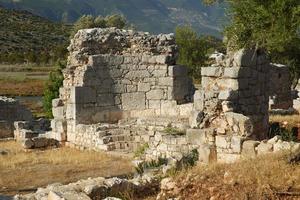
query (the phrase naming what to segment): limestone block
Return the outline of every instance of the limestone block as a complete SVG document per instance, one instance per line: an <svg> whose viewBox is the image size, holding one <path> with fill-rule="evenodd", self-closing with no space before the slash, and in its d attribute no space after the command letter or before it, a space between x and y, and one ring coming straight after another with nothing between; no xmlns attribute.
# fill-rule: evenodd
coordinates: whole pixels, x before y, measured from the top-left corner
<svg viewBox="0 0 300 200"><path fill-rule="evenodd" d="M242 145L242 155L246 157L255 157L257 153L256 151L256 147L260 144L258 141L248 140L246 141L244 141Z"/></svg>
<svg viewBox="0 0 300 200"><path fill-rule="evenodd" d="M193 105L192 103L188 103L186 104L178 105L179 109L180 116L184 116L187 117L191 116L191 114L193 110Z"/></svg>
<svg viewBox="0 0 300 200"><path fill-rule="evenodd" d="M201 70L201 74L202 76L213 77L217 77L221 76L223 72L223 68L221 67L202 67Z"/></svg>
<svg viewBox="0 0 300 200"><path fill-rule="evenodd" d="M89 87L72 87L71 89L70 100L69 98L70 102L69 103L77 104L94 103L96 102L96 91L93 89Z"/></svg>
<svg viewBox="0 0 300 200"><path fill-rule="evenodd" d="M114 84L112 90L114 93L125 93L127 88L126 89L126 85L122 84Z"/></svg>
<svg viewBox="0 0 300 200"><path fill-rule="evenodd" d="M292 142L290 142L279 140L273 145L274 149L274 152L283 151L296 152L300 150L300 143Z"/></svg>
<svg viewBox="0 0 300 200"><path fill-rule="evenodd" d="M108 94L98 94L96 102L97 102L97 106L111 106L115 105L115 101L114 96L113 94L106 93Z"/></svg>
<svg viewBox="0 0 300 200"><path fill-rule="evenodd" d="M172 77L161 77L163 78L158 78L158 83L159 85L168 86L173 86L174 84L174 78Z"/></svg>
<svg viewBox="0 0 300 200"><path fill-rule="evenodd" d="M242 149L242 144L244 140L244 138L239 136L232 136L231 141L231 148L234 153L241 153Z"/></svg>
<svg viewBox="0 0 300 200"><path fill-rule="evenodd" d="M63 106L63 101L60 99L53 99L52 102L52 107L58 107Z"/></svg>
<svg viewBox="0 0 300 200"><path fill-rule="evenodd" d="M216 153L215 148L214 150L213 146L206 144L201 144L199 148L198 149L197 148L198 152L199 157L198 158L199 162L202 162L208 164L216 161L217 156Z"/></svg>
<svg viewBox="0 0 300 200"><path fill-rule="evenodd" d="M133 71L129 71L125 76L126 79L133 80L141 80L139 79L150 77L151 75L148 70L131 70Z"/></svg>
<svg viewBox="0 0 300 200"><path fill-rule="evenodd" d="M156 63L161 64L166 64L168 61L168 56L166 55L160 55L156 56Z"/></svg>
<svg viewBox="0 0 300 200"><path fill-rule="evenodd" d="M252 122L250 118L242 114L231 112L226 112L225 115L226 119L228 123L234 125L234 124L238 125L239 129L239 133L238 134L242 136L250 136L253 132L253 126Z"/></svg>
<svg viewBox="0 0 300 200"><path fill-rule="evenodd" d="M231 146L231 137L229 136L217 135L216 138L216 147L218 148L229 149Z"/></svg>
<svg viewBox="0 0 300 200"><path fill-rule="evenodd" d="M128 93L122 94L122 105L124 110L141 110L146 108L146 98L145 93L141 92L138 92L134 93Z"/></svg>
<svg viewBox="0 0 300 200"><path fill-rule="evenodd" d="M149 109L160 109L161 105L160 100L150 100L148 101Z"/></svg>
<svg viewBox="0 0 300 200"><path fill-rule="evenodd" d="M225 91L220 91L220 92L218 96L219 99L222 100L234 100L238 99L238 91L228 90L223 90Z"/></svg>
<svg viewBox="0 0 300 200"><path fill-rule="evenodd" d="M241 49L234 54L233 59L233 66L236 67L248 67L255 66L257 63L257 53L255 49L247 50L249 49Z"/></svg>
<svg viewBox="0 0 300 200"><path fill-rule="evenodd" d="M175 101L161 101L161 115L166 116L178 116L179 114L179 110L177 106L177 102Z"/></svg>
<svg viewBox="0 0 300 200"><path fill-rule="evenodd" d="M150 100L157 100L164 99L164 91L161 89L153 89L146 93L146 98Z"/></svg>
<svg viewBox="0 0 300 200"><path fill-rule="evenodd" d="M264 154L267 153L273 152L273 144L268 143L264 142L261 142L257 147L257 151L258 155Z"/></svg>
<svg viewBox="0 0 300 200"><path fill-rule="evenodd" d="M202 122L204 118L204 112L200 111L192 111L190 114L189 120L189 124L191 128L199 128L199 126Z"/></svg>
<svg viewBox="0 0 300 200"><path fill-rule="evenodd" d="M234 90L234 91L239 89L239 81L236 79L218 79L216 82L217 86L222 89Z"/></svg>
<svg viewBox="0 0 300 200"><path fill-rule="evenodd" d="M166 77L167 75L167 70L161 70L155 69L155 70L151 72L151 75L154 77Z"/></svg>
<svg viewBox="0 0 300 200"><path fill-rule="evenodd" d="M76 119L76 104L72 104L68 103L66 107L66 119L69 120L71 119L72 120Z"/></svg>
<svg viewBox="0 0 300 200"><path fill-rule="evenodd" d="M179 65L174 65L176 66L169 66L168 71L168 75L172 77L183 76L187 76L188 74L188 72L187 67Z"/></svg>
<svg viewBox="0 0 300 200"><path fill-rule="evenodd" d="M240 159L241 155L239 154L223 153L218 153L217 156L217 161L221 163L233 163Z"/></svg>
<svg viewBox="0 0 300 200"><path fill-rule="evenodd" d="M232 67L228 68L225 68L224 71L223 77L226 78L246 78L251 77L252 74L250 73L252 72L251 68L246 67L242 68L238 67Z"/></svg>
<svg viewBox="0 0 300 200"><path fill-rule="evenodd" d="M203 144L208 143L208 131L212 131L213 130L203 129L187 129L186 132L186 137L189 144L195 145L199 145Z"/></svg>
<svg viewBox="0 0 300 200"><path fill-rule="evenodd" d="M58 106L60 107L53 107L52 110L53 116L55 119L59 119L60 120L64 119L65 114L64 109L64 107L62 106Z"/></svg>
<svg viewBox="0 0 300 200"><path fill-rule="evenodd" d="M139 82L138 85L138 91L141 92L146 92L150 91L150 84L148 83Z"/></svg>
<svg viewBox="0 0 300 200"><path fill-rule="evenodd" d="M278 141L282 139L281 136L277 135L267 141L269 144L274 144L278 142Z"/></svg>

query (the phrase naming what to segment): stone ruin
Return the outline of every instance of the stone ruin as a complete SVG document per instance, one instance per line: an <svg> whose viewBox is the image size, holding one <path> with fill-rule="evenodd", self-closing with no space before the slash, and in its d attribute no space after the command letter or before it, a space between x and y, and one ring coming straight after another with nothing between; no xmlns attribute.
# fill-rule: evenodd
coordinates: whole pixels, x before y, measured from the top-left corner
<svg viewBox="0 0 300 200"><path fill-rule="evenodd" d="M296 92L295 96L296 96L294 100L293 101L293 108L300 113L300 80L299 78L298 83L295 89L295 94Z"/></svg>
<svg viewBox="0 0 300 200"><path fill-rule="evenodd" d="M28 121L33 119L31 112L22 105L19 104L19 102L11 98L3 97L5 96L0 96L0 139L3 138L10 138L14 136L14 122L23 120Z"/></svg>
<svg viewBox="0 0 300 200"><path fill-rule="evenodd" d="M293 108L293 101L292 94L291 90L292 84L289 68L287 66L278 64L270 64L269 83L269 109L272 110L276 109L287 110Z"/></svg>
<svg viewBox="0 0 300 200"><path fill-rule="evenodd" d="M150 160L162 157L172 159L179 160L197 148L199 155L199 160L205 162L215 161L232 162L244 155L254 155L258 153L275 151L290 148L300 148L299 144L282 142L278 137L267 142L263 140L268 138L269 106L273 109L284 109L291 106L290 85L286 68L270 64L264 53L258 50L242 50L235 52L230 52L210 67L202 67L202 86L196 90L188 76L187 68L176 64L176 60L178 52L173 34L163 34L155 36L145 33L108 28L109 29L92 29L80 30L72 40L68 49L70 53L67 67L64 71L64 83L60 91L60 98L53 100L53 112L54 118L51 122L52 132L51 137L69 146L85 149L112 151L132 151L148 143L148 148L145 153L145 159Z"/></svg>

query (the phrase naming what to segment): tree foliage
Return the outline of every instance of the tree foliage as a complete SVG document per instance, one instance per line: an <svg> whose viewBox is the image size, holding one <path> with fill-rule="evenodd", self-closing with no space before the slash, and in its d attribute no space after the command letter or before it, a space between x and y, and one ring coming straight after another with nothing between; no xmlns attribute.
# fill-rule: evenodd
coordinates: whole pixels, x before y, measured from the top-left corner
<svg viewBox="0 0 300 200"><path fill-rule="evenodd" d="M66 62L64 61L59 61L56 67L55 66L55 70L52 71L49 76L49 80L47 81L46 86L44 91L43 102L44 111L45 111L47 117L51 118L53 117L52 112L52 100L58 97L59 95L59 89L63 84L64 77L63 76L62 71L66 66Z"/></svg>
<svg viewBox="0 0 300 200"><path fill-rule="evenodd" d="M72 37L76 34L78 30L82 29L91 28L98 28L115 27L120 29L124 28L127 24L127 23L126 19L122 16L117 14L108 16L104 17L100 16L95 17L91 15L84 15L77 20L74 24L72 31L71 36Z"/></svg>
<svg viewBox="0 0 300 200"><path fill-rule="evenodd" d="M212 52L217 49L221 51L224 49L221 41L211 36L198 36L196 32L189 26L182 26L176 28L175 32L175 36L176 42L179 48L179 56L177 62L188 67L189 67L189 74L196 80L200 80L201 74L201 67L205 66L206 64L208 54Z"/></svg>
<svg viewBox="0 0 300 200"><path fill-rule="evenodd" d="M289 65L294 79L298 79L300 72L300 0L263 0L265 1L257 0L226 0L229 6L228 14L231 19L231 23L225 30L225 34L228 39L227 41L230 42L230 46L234 44L233 48L252 48L252 47L264 49L270 57L272 62L277 62ZM204 0L205 3L211 4L216 2L219 0Z"/></svg>

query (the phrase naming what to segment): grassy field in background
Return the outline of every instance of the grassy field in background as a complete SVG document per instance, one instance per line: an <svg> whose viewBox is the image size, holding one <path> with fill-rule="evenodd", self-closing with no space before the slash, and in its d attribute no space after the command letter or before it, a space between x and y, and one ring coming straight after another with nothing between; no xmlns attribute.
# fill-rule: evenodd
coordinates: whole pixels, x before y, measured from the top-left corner
<svg viewBox="0 0 300 200"><path fill-rule="evenodd" d="M49 66L40 66L29 64L27 65L0 65L0 96L42 96L45 84L48 79L50 71L53 69Z"/></svg>
<svg viewBox="0 0 300 200"><path fill-rule="evenodd" d="M12 194L45 186L51 183L59 182L64 184L91 177L105 177L123 175L133 172L133 168L130 159L110 155L103 153L87 151L81 151L65 147L57 149L25 151L20 145L14 141L8 141L4 142L0 142L0 149L7 149L10 153L7 155L0 155L0 194Z"/></svg>

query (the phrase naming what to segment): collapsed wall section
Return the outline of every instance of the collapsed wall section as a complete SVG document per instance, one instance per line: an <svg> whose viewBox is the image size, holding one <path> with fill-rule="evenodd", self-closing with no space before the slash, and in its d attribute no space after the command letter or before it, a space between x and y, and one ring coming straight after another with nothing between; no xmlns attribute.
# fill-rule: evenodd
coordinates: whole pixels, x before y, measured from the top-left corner
<svg viewBox="0 0 300 200"><path fill-rule="evenodd" d="M202 87L200 93L203 112L207 115L205 123L205 126L216 127L216 132L221 135L230 134L236 134L249 137L256 139L263 139L267 137L268 127L268 111L269 93L268 89L269 81L269 74L270 66L265 54L254 50L245 50L243 49L230 56L224 61L224 65L217 65L215 66L202 68Z"/></svg>

